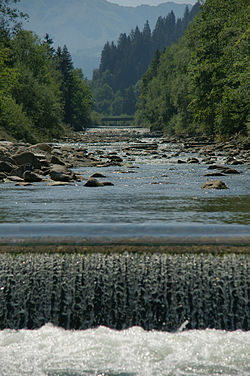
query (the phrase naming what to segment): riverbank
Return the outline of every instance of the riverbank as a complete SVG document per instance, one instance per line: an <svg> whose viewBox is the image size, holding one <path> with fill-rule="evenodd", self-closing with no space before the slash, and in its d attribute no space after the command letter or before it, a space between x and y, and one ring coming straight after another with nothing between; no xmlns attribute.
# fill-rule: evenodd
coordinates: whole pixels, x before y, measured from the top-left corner
<svg viewBox="0 0 250 376"><path fill-rule="evenodd" d="M242 143L236 139L225 142L215 142L211 139L199 138L178 139L150 133L149 129L137 128L92 128L83 133L76 133L56 143L43 143L32 145L27 143L0 141L0 182L8 183L12 182L18 186L28 186L33 183L44 182L50 185L63 185L88 180L86 177L76 174L72 169L84 167L91 167L128 166L133 169L135 160L139 158L149 161L160 159L163 163L174 162L180 164L209 164L206 176L217 177L240 173L232 167L250 163L249 148L249 143ZM94 186L99 186L95 179L99 177L90 177Z"/></svg>

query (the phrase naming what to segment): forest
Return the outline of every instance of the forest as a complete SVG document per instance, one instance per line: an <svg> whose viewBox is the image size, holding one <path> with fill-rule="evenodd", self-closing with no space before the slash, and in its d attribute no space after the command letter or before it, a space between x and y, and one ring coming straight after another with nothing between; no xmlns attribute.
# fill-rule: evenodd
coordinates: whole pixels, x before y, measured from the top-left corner
<svg viewBox="0 0 250 376"><path fill-rule="evenodd" d="M107 42L102 51L100 65L98 69L93 72L93 78L91 84L92 91L95 102L95 109L97 112L111 115L119 115L124 114L131 115L135 113L137 98L138 100L140 80L142 76L148 68L154 56L158 56L165 48L173 43L176 43L183 34L189 24L200 9L198 2L190 11L187 6L183 18L176 18L172 10L166 17L159 17L152 32L148 21L147 20L142 31L137 27L128 35L125 33L121 33L117 43L111 42Z"/></svg>
<svg viewBox="0 0 250 376"><path fill-rule="evenodd" d="M71 129L80 130L89 124L92 102L91 91L81 70L74 68L71 56L66 46L54 49L52 40L47 34L43 40L33 33L22 29L22 20L29 16L19 11L16 6L19 0L0 0L0 73L1 77L0 86L0 135L2 139L22 139L26 141L33 142L60 137Z"/></svg>
<svg viewBox="0 0 250 376"><path fill-rule="evenodd" d="M176 19L173 11L165 17L159 17L153 32L147 21L142 31L137 27L128 35L121 33L117 43L107 42L103 48L99 69L94 70L92 81L88 82L81 70L75 68L67 46L55 48L53 41L48 34L42 40L35 33L22 29L22 21L28 17L17 9L20 0L0 0L0 139L17 139L32 142L60 137L70 130L81 130L103 115L135 115L136 125L149 127L153 130L159 130L169 135L185 136L198 134L228 136L237 134L245 136L249 133L248 96L249 48L249 0L208 0L198 2L190 11L187 7L183 19Z"/></svg>
<svg viewBox="0 0 250 376"><path fill-rule="evenodd" d="M167 134L180 136L201 134L224 137L232 135L247 135L249 131L249 96L248 85L249 63L249 0L207 0L201 3L201 11L190 25L184 35L178 42L165 49L160 55L155 56L149 68L142 78L140 89L140 96L137 105L136 118L137 124L146 125L156 130L162 130Z"/></svg>

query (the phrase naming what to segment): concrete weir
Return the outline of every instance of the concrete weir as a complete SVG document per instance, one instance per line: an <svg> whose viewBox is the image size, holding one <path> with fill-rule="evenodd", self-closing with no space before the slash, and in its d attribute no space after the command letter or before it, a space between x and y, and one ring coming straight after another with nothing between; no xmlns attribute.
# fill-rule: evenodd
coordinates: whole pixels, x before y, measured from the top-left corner
<svg viewBox="0 0 250 376"><path fill-rule="evenodd" d="M129 225L93 225L71 224L67 225L15 224L5 224L0 226L0 329L36 329L48 323L67 329L85 329L105 326L119 330L138 325L146 330L177 331L185 321L185 329L202 329L211 328L227 330L250 330L249 296L250 290L249 235L248 226L219 226Z"/></svg>
<svg viewBox="0 0 250 376"><path fill-rule="evenodd" d="M249 226L241 225L179 225L151 224L0 224L0 252L14 252L27 249L30 252L37 250L44 251L84 251L96 252L107 251L116 252L131 251L172 252L184 253L189 252L236 252L250 253L250 235Z"/></svg>

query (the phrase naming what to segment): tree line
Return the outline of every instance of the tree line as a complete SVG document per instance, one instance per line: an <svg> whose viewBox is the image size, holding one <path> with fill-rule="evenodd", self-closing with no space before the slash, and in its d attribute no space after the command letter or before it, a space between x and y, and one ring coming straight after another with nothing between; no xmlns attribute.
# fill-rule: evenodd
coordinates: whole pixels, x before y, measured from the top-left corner
<svg viewBox="0 0 250 376"><path fill-rule="evenodd" d="M89 123L92 103L91 91L81 70L74 68L71 56L66 46L54 49L52 40L47 34L43 41L34 33L22 29L21 21L28 16L18 11L15 4L20 0L0 0L0 124L0 137L22 139L32 142L40 140L48 140L54 137L61 136L70 129L80 130Z"/></svg>
<svg viewBox="0 0 250 376"><path fill-rule="evenodd" d="M166 134L186 135L203 134L227 136L238 134L246 135L249 131L248 91L249 55L249 0L207 0L201 3L201 10L178 43L167 48L160 54L156 55L147 71L142 77L139 100L137 104L136 119L138 124L148 125L153 129L164 130Z"/></svg>
<svg viewBox="0 0 250 376"><path fill-rule="evenodd" d="M200 9L198 2L190 11L187 6L182 19L177 19L172 11L165 17L159 17L152 32L147 20L142 31L137 27L128 35L125 33L121 33L116 45L114 42L107 42L102 51L99 69L94 71L91 86L95 103L95 108L97 112L111 115L119 115L123 114L132 115L135 111L135 106L139 93L139 81L148 68L155 54L158 55L168 46L178 41L191 21Z"/></svg>

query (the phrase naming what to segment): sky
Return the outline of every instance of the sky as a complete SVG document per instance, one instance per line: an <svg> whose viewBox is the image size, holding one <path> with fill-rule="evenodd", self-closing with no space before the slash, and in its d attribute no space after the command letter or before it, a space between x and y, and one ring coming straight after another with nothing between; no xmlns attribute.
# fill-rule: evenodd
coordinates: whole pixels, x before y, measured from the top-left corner
<svg viewBox="0 0 250 376"><path fill-rule="evenodd" d="M196 2L196 0L107 0L110 2L115 3L119 5L128 6L136 6L144 4L151 5L158 5L165 2L169 2L171 1L176 3L180 3L195 4Z"/></svg>

